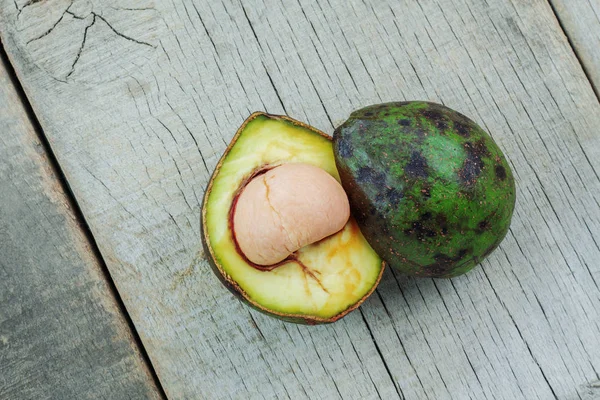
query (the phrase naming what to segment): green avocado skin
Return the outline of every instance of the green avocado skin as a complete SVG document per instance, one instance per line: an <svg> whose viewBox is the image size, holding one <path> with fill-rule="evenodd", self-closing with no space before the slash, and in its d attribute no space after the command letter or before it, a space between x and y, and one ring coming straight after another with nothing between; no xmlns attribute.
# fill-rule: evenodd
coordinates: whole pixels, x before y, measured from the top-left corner
<svg viewBox="0 0 600 400"><path fill-rule="evenodd" d="M353 112L347 121L335 130L333 138L335 158L343 186L348 195L352 211L364 235L375 251L393 267L408 275L424 277L453 277L468 272L496 248L507 233L515 205L516 193L513 174L501 150L489 135L474 122L463 115L439 104L416 101L389 103L370 106Z"/></svg>

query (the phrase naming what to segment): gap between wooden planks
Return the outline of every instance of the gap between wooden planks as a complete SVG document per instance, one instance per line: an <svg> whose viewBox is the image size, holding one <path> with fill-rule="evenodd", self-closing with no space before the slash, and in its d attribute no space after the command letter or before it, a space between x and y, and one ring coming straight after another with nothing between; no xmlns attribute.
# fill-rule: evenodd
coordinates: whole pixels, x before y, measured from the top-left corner
<svg viewBox="0 0 600 400"><path fill-rule="evenodd" d="M555 0L551 0L550 2L561 25L567 36L570 43L595 91L596 96L600 98L600 52L598 49L600 45L600 0L581 0L577 1Z"/></svg>
<svg viewBox="0 0 600 400"><path fill-rule="evenodd" d="M23 103L19 92L13 83L5 55L0 47L0 225L0 398L13 399L36 398L116 398L157 399L161 397L103 272L49 158Z"/></svg>

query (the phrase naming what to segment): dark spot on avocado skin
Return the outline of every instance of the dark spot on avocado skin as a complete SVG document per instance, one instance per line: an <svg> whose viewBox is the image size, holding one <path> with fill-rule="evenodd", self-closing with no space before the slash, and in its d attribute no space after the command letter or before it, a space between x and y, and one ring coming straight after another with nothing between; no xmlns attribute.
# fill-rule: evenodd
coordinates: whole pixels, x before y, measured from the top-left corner
<svg viewBox="0 0 600 400"><path fill-rule="evenodd" d="M448 126L446 121L441 120L437 120L436 122L435 120L436 127L441 130L446 130Z"/></svg>
<svg viewBox="0 0 600 400"><path fill-rule="evenodd" d="M458 263L462 260L470 253L472 253L472 249L463 249L465 248L459 250L458 254L456 256L452 257L442 253L436 253L433 257L436 261L435 263L424 266L424 271L426 276L437 276L435 277L445 276L451 274Z"/></svg>
<svg viewBox="0 0 600 400"><path fill-rule="evenodd" d="M386 191L385 196L390 205L394 207L398 206L398 205L404 196L402 192L394 188L388 188L390 189L386 189Z"/></svg>
<svg viewBox="0 0 600 400"><path fill-rule="evenodd" d="M336 129L334 132L334 141L344 139L353 147L357 145L356 141L352 138L356 138L357 134L361 136L365 135L372 130L373 121L369 119L358 118L351 121L347 121Z"/></svg>
<svg viewBox="0 0 600 400"><path fill-rule="evenodd" d="M430 105L428 109L424 110L422 113L422 115L433 121L438 120L440 120L444 118L443 114L436 108L438 107L432 106Z"/></svg>
<svg viewBox="0 0 600 400"><path fill-rule="evenodd" d="M377 215L376 209L384 210L389 210L384 212L389 212L397 208L401 201L404 197L404 193L394 188L389 187L385 187L378 193L375 196L374 202L370 209L370 215Z"/></svg>
<svg viewBox="0 0 600 400"><path fill-rule="evenodd" d="M422 241L426 240L428 238L432 238L438 235L435 230L430 229L424 225L421 221L414 221L411 228L403 230L406 236L413 236L417 238L417 240Z"/></svg>
<svg viewBox="0 0 600 400"><path fill-rule="evenodd" d="M430 105L430 109L423 111L422 115L426 117L431 122L440 130L444 130L448 128L448 121L446 116L444 112L439 109L439 106Z"/></svg>
<svg viewBox="0 0 600 400"><path fill-rule="evenodd" d="M487 229L490 226L489 221L485 220L483 220L478 224L478 228L483 231Z"/></svg>
<svg viewBox="0 0 600 400"><path fill-rule="evenodd" d="M429 238L434 238L440 235L443 237L448 234L447 219L445 215L441 214L434 214L428 211L420 215L419 220L412 222L411 228L405 229L404 234L408 236L412 236L421 241L425 241Z"/></svg>
<svg viewBox="0 0 600 400"><path fill-rule="evenodd" d="M468 142L464 144L464 146L467 156L461 168L458 172L458 175L460 183L468 188L473 187L476 183L479 176L484 166L482 158L490 154L483 141L480 141L475 143Z"/></svg>
<svg viewBox="0 0 600 400"><path fill-rule="evenodd" d="M503 181L505 180L507 176L505 168L501 165L497 165L495 168L495 173L497 178Z"/></svg>
<svg viewBox="0 0 600 400"><path fill-rule="evenodd" d="M422 124L418 124L413 128L415 129L410 129L413 126L409 127L408 126L407 132L409 128L410 130L408 134L412 135L415 139L415 144L419 145L423 143L428 133L426 132L429 132L420 125Z"/></svg>
<svg viewBox="0 0 600 400"><path fill-rule="evenodd" d="M435 222L436 226L440 228L440 234L445 237L448 233L448 219L445 214L440 213L435 215Z"/></svg>
<svg viewBox="0 0 600 400"><path fill-rule="evenodd" d="M474 153L478 154L481 158L490 156L490 153L488 149L486 144L485 139L480 139L472 145L473 151Z"/></svg>
<svg viewBox="0 0 600 400"><path fill-rule="evenodd" d="M348 158L353 156L353 151L351 146L347 138L344 136L339 139L336 144L337 144L337 151L340 156L344 158Z"/></svg>
<svg viewBox="0 0 600 400"><path fill-rule="evenodd" d="M464 124L460 122L456 121L454 123L454 128L457 134L458 134L463 137L469 137L470 135L470 129Z"/></svg>
<svg viewBox="0 0 600 400"><path fill-rule="evenodd" d="M469 155L464 161L463 166L460 170L458 174L460 181L464 186L470 187L474 186L479 175L484 165L480 158L473 156Z"/></svg>
<svg viewBox="0 0 600 400"><path fill-rule="evenodd" d="M409 162L405 165L404 170L405 174L410 178L425 178L428 176L427 167L427 160L423 157L421 153L417 151L412 151Z"/></svg>
<svg viewBox="0 0 600 400"><path fill-rule="evenodd" d="M362 167L358 170L358 174L357 181L361 184L366 184L380 186L384 186L386 178L385 177L385 173L381 172L377 172L377 171L370 167Z"/></svg>

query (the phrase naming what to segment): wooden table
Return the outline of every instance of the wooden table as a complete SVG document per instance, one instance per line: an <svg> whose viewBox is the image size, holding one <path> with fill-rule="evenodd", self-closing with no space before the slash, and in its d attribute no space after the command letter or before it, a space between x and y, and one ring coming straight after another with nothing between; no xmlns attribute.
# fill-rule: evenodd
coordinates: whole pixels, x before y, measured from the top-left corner
<svg viewBox="0 0 600 400"><path fill-rule="evenodd" d="M0 4L0 36L3 47L0 69L0 399L164 398L179 399L600 399L600 0L294 0L290 1L2 0ZM213 276L199 242L200 204L207 179L237 127L254 110L287 114L330 133L355 109L372 103L409 99L433 100L462 111L487 129L506 154L515 172L519 196L510 232L498 250L468 275L450 280L408 279L388 269L377 291L361 308L336 324L314 327L291 325L260 314L239 303Z"/></svg>

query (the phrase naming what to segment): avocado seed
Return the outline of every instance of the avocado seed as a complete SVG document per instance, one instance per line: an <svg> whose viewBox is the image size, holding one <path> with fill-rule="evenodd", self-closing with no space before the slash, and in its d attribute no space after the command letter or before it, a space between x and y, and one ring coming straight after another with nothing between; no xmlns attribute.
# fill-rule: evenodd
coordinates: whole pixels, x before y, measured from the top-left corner
<svg viewBox="0 0 600 400"><path fill-rule="evenodd" d="M242 190L237 200L233 217L233 231L240 250L248 260L257 265L266 266L275 264L284 260L291 254L305 246L318 241L337 232L343 228L349 219L350 213L349 201L344 190L337 180L321 168L309 164L291 163L275 167L253 178Z"/></svg>

